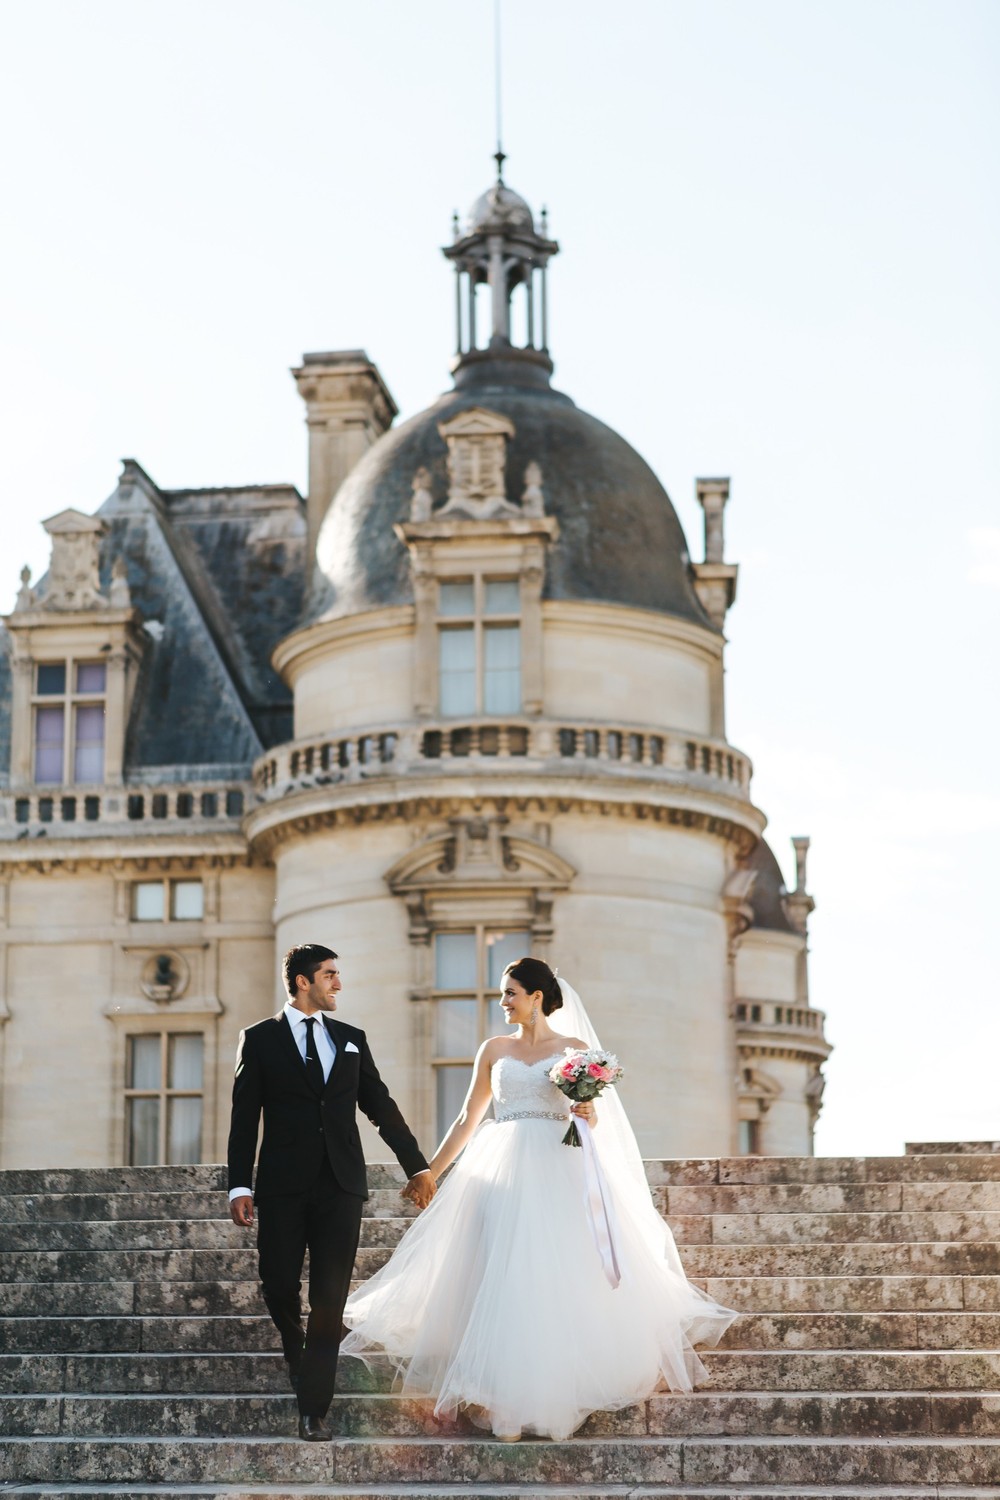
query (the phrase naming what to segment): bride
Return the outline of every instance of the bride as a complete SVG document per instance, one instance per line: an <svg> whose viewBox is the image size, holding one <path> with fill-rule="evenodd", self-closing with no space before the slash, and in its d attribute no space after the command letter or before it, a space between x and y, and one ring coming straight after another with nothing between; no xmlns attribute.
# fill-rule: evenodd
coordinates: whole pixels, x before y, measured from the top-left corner
<svg viewBox="0 0 1000 1500"><path fill-rule="evenodd" d="M661 1384L688 1393L706 1372L693 1346L716 1343L736 1316L688 1283L670 1231L653 1206L636 1141L614 1088L594 1103L570 1104L547 1075L564 1050L599 1046L579 996L542 961L523 957L505 969L500 1005L515 1034L493 1037L480 1047L466 1101L429 1165L435 1180L461 1153L461 1158L424 1213L408 1230L389 1262L347 1300L342 1355L386 1354L399 1370L401 1394L435 1398L435 1415L448 1418L467 1407L474 1421L509 1441L525 1433L564 1439L591 1413L640 1402ZM572 1111L591 1127L607 1207L600 1230L614 1249L601 1257L599 1232L586 1205L585 1151L561 1143ZM492 1100L495 1119L481 1124Z"/></svg>

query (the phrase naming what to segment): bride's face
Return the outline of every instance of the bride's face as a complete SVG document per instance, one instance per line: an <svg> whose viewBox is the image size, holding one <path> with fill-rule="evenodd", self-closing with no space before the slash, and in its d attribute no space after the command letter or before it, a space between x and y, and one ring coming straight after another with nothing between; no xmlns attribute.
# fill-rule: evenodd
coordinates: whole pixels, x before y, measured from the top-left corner
<svg viewBox="0 0 1000 1500"><path fill-rule="evenodd" d="M519 982L510 975L505 975L500 1000L507 1023L511 1025L525 1025L530 1022L535 1004L541 1005L542 996L540 991L529 994Z"/></svg>

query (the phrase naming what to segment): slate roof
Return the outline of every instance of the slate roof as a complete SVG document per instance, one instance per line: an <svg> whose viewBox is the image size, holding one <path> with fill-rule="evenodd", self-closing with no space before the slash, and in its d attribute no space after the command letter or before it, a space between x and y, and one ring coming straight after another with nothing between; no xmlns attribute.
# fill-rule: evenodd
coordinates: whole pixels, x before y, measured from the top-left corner
<svg viewBox="0 0 1000 1500"><path fill-rule="evenodd" d="M786 887L775 855L765 840L760 838L748 863L748 868L757 872L757 878L752 889L750 901L754 914L753 925L762 929L793 933L798 931L789 920L785 911L782 898L786 892Z"/></svg>
<svg viewBox="0 0 1000 1500"><path fill-rule="evenodd" d="M542 467L546 514L557 517L561 535L549 553L545 585L546 598L605 601L668 613L714 630L696 595L684 533L666 491L644 460L620 435L546 384L519 382L513 362L497 358L465 371L459 387L413 418L391 429L372 446L341 486L321 527L314 579L306 616L311 619L331 618L381 606L412 603L413 595L407 552L393 532L393 524L408 518L413 474L422 466L430 470L435 503L440 506L447 496L446 447L437 423L479 405L507 416L517 429L507 448L507 498L520 501L526 465L535 460Z"/></svg>
<svg viewBox="0 0 1000 1500"><path fill-rule="evenodd" d="M306 532L304 501L293 485L265 485L193 490L160 490L136 461L126 459L117 489L98 512L110 528L101 545L101 586L107 588L115 557L124 556L132 600L142 613L149 640L132 710L126 749L126 778L138 782L154 772L158 782L246 775L254 758L268 747L292 737L292 698L270 663L271 650L300 620L304 592ZM0 627L0 772L5 778L9 767L9 635Z"/></svg>

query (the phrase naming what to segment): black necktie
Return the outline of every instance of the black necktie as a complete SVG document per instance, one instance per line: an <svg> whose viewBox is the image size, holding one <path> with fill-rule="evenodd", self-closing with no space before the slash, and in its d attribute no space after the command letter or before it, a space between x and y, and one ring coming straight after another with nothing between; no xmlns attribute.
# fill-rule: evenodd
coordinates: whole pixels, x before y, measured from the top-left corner
<svg viewBox="0 0 1000 1500"><path fill-rule="evenodd" d="M305 1064L307 1076L312 1086L319 1094L323 1093L325 1085L324 1071L317 1052L314 1031L315 1017L306 1017L307 1034L306 1039Z"/></svg>

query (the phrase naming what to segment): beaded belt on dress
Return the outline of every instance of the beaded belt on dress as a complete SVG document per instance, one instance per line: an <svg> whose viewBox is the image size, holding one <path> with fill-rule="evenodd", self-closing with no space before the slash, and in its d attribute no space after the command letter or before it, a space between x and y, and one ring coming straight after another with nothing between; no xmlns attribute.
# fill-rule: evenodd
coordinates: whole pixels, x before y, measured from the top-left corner
<svg viewBox="0 0 1000 1500"><path fill-rule="evenodd" d="M527 1110L507 1113L496 1117L496 1123L505 1123L510 1121L526 1119L546 1119L564 1121L570 1120L570 1115L560 1112L531 1111Z"/></svg>

